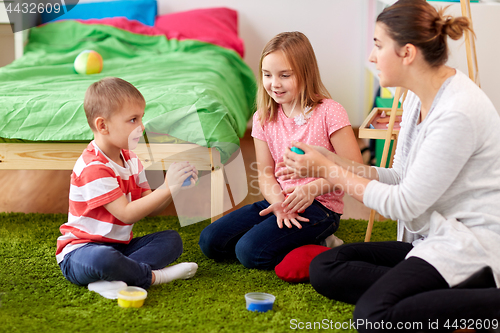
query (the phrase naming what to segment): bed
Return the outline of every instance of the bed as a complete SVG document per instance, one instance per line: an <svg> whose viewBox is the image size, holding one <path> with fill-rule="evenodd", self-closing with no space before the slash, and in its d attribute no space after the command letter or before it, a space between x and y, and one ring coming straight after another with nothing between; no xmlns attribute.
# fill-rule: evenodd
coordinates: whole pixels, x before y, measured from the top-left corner
<svg viewBox="0 0 500 333"><path fill-rule="evenodd" d="M83 108L83 97L88 86L103 77L115 76L129 81L139 89L146 99L145 123L146 131L145 140L135 151L147 169L166 169L172 161L187 160L195 164L198 170L206 171L211 181L210 201L212 221L221 216L224 210L223 197L227 195L226 182L230 184L234 205L246 196L247 187L237 183L247 179L241 176L245 171L239 148L239 138L243 137L247 123L254 110L256 87L254 74L242 59L244 47L237 34L237 12L226 8L212 8L155 16L153 26L128 17L83 17L56 21L31 29L24 55L9 65L0 69L0 93L3 99L0 108L0 170L27 169L58 170L71 170L76 160L93 137L86 120ZM104 64L101 74L85 75L76 74L72 63L80 51L94 49L102 55ZM232 169L232 175L223 170Z"/></svg>

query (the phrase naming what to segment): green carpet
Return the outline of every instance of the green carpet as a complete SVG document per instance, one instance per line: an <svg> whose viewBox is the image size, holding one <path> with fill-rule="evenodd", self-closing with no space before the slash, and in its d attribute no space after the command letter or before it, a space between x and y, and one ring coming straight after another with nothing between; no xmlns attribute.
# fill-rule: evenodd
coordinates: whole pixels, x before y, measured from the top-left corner
<svg viewBox="0 0 500 333"><path fill-rule="evenodd" d="M62 214L38 214L0 213L0 332L192 332L287 332L316 327L321 330L349 332L355 331L330 329L352 319L354 306L330 300L316 293L310 284L290 284L279 279L273 271L262 271L245 268L236 261L217 263L204 257L197 244L200 232L209 222L203 222L181 228L176 218L170 217L147 218L134 226L135 236L167 229L176 229L184 241L184 252L178 261L191 261L199 263L199 270L194 278L151 287L144 306L138 309L126 309L118 307L116 300L108 300L84 287L73 285L62 276L54 256L56 239L59 235L59 227L68 217ZM276 296L274 309L266 313L248 312L245 307L244 294L251 291L267 292ZM342 220L337 235L347 243L363 241L367 221ZM375 223L372 241L395 240L396 224L392 221Z"/></svg>

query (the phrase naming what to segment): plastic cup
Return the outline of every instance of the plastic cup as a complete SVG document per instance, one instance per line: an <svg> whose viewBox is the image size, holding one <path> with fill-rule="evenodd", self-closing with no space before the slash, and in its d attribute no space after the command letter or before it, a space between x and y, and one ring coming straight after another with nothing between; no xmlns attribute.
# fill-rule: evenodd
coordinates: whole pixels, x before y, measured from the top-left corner
<svg viewBox="0 0 500 333"><path fill-rule="evenodd" d="M252 311L262 312L266 312L272 310L275 299L275 296L271 294L258 292L253 292L245 294L246 306L247 310Z"/></svg>
<svg viewBox="0 0 500 333"><path fill-rule="evenodd" d="M140 308L144 303L144 302L147 297L147 291L143 288L131 286L121 290L118 293L118 304L120 307L127 308L132 307L136 308Z"/></svg>

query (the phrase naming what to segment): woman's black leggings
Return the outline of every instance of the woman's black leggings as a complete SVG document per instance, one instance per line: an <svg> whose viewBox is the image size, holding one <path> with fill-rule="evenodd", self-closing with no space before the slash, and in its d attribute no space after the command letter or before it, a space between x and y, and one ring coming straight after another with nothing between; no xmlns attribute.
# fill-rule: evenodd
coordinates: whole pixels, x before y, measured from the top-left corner
<svg viewBox="0 0 500 333"><path fill-rule="evenodd" d="M411 244L400 242L365 243L347 244L322 253L310 263L310 281L315 290L326 297L356 305L353 321L359 332L405 331L410 332L451 332L458 329L471 328L481 331L488 329L500 329L500 289L496 288L491 269L487 266L456 287L450 288L442 276L432 265L417 257L411 257L405 260L406 255L412 248Z"/></svg>

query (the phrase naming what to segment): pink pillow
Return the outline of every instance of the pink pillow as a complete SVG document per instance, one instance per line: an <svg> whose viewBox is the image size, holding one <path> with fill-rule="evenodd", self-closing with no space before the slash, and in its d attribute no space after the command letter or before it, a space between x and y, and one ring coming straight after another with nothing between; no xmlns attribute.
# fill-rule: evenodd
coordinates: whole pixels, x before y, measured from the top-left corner
<svg viewBox="0 0 500 333"><path fill-rule="evenodd" d="M291 251L285 257L275 268L276 275L281 279L288 282L296 283L309 281L309 266L313 258L317 256L317 255L331 249L328 247L317 245L305 245Z"/></svg>
<svg viewBox="0 0 500 333"><path fill-rule="evenodd" d="M179 40L188 39L192 39L206 42L232 49L239 53L243 58L244 54L244 46L243 42L238 35L238 15L236 11L228 8L206 8L174 13L157 16L155 24L155 28L159 29L166 35L168 39L174 38Z"/></svg>
<svg viewBox="0 0 500 333"><path fill-rule="evenodd" d="M107 25L111 26L134 33L138 34L154 36L155 35L163 35L163 32L151 26L146 25L136 20L131 20L124 17L111 17L113 18L94 19L80 20L76 20L81 23L88 24L98 24Z"/></svg>

